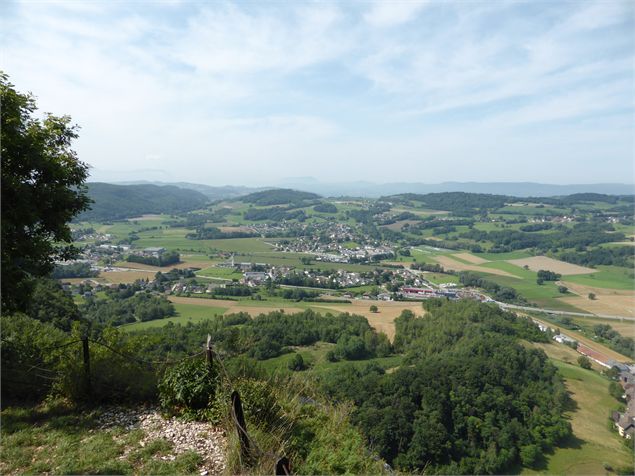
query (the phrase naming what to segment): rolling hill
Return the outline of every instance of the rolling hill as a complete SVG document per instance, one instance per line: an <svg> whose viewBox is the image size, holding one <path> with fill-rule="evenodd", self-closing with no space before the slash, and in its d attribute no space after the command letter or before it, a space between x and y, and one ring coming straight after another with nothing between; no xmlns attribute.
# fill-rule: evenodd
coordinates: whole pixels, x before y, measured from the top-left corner
<svg viewBox="0 0 635 476"><path fill-rule="evenodd" d="M141 185L116 185L104 183L88 183L88 193L93 202L91 208L77 217L77 221L100 221L124 219L145 214L169 214L187 212L204 206L209 200L205 195L199 192L173 186L160 186L147 184Z"/></svg>

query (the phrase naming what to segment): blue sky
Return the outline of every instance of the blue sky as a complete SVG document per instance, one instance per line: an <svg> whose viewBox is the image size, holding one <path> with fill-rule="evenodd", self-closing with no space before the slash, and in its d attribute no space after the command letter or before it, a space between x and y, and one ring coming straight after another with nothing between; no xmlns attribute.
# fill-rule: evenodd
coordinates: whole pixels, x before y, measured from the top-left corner
<svg viewBox="0 0 635 476"><path fill-rule="evenodd" d="M0 65L20 91L33 91L42 110L71 115L82 128L76 148L81 158L93 167L93 179L112 180L139 179L172 181L181 180L212 184L273 184L286 177L311 176L324 181L426 182L459 181L534 181L548 183L632 182L635 129L634 98L635 11L633 1L521 2L386 1L382 2L138 2L4 2L0 5L2 53Z"/></svg>

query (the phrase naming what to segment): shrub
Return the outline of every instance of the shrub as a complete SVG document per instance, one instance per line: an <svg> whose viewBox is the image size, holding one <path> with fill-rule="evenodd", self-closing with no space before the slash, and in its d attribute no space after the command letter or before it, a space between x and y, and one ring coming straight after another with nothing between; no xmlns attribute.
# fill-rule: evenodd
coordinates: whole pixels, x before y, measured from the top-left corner
<svg viewBox="0 0 635 476"><path fill-rule="evenodd" d="M579 366L585 369L591 369L592 365L590 359L586 356L582 355L577 359Z"/></svg>
<svg viewBox="0 0 635 476"><path fill-rule="evenodd" d="M217 380L214 368L207 365L206 361L189 359L177 364L166 371L158 387L159 391L159 399L163 409L184 413L194 410L204 409L213 399L216 392Z"/></svg>
<svg viewBox="0 0 635 476"><path fill-rule="evenodd" d="M293 358L289 361L288 366L289 370L296 371L300 371L305 369L306 367L304 361L304 360L301 354L296 353Z"/></svg>

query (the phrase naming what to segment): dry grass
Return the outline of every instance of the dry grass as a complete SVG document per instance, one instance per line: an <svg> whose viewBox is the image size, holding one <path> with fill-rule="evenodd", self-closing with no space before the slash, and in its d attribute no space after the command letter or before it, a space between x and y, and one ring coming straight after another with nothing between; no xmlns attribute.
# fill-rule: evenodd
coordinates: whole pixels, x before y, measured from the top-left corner
<svg viewBox="0 0 635 476"><path fill-rule="evenodd" d="M410 310L417 315L423 315L424 311L420 302L406 302L363 300L355 300L351 303L326 303L322 304L316 303L310 303L309 307L317 311L337 313L347 313L361 315L367 318L369 324L377 330L385 333L392 340L395 334L394 320L406 309ZM290 306L279 303L273 303L269 305L252 303L252 302L215 299L169 296L169 300L174 303L201 306L228 308L225 314L240 312L246 312L253 316L263 313L267 313L277 310L283 310L287 313L303 312L307 307ZM375 313L370 311L370 305L376 305L379 312Z"/></svg>
<svg viewBox="0 0 635 476"><path fill-rule="evenodd" d="M327 308L333 311L361 315L367 318L369 324L379 332L383 332L392 340L395 335L395 331L394 320L400 315L403 310L410 310L417 315L423 315L424 313L421 303L417 302L406 302L363 300L356 300L349 304L340 304L330 303L322 305L310 306L316 309L323 308ZM370 312L370 305L376 305L378 309L377 313Z"/></svg>
<svg viewBox="0 0 635 476"><path fill-rule="evenodd" d="M486 260L477 256L465 252L463 253L459 253L451 255L456 257L469 262L473 264L479 265L482 264L489 262L489 260Z"/></svg>
<svg viewBox="0 0 635 476"><path fill-rule="evenodd" d="M569 263L543 256L534 256L536 257L508 260L508 262L520 267L528 266L529 269L536 272L540 270L547 270L558 273L562 275L567 275L588 274L597 272L597 270Z"/></svg>
<svg viewBox="0 0 635 476"><path fill-rule="evenodd" d="M479 267L479 266L470 264L466 264L455 260L448 256L435 256L434 259L446 269L457 271L473 271L482 272L504 276L512 277L517 279L521 279L521 278L505 271L494 268Z"/></svg>
<svg viewBox="0 0 635 476"><path fill-rule="evenodd" d="M152 280L156 271L144 270L137 270L133 271L119 271L101 272L100 277L104 278L107 282L116 284L123 283L132 283L139 279L148 279Z"/></svg>
<svg viewBox="0 0 635 476"><path fill-rule="evenodd" d="M618 290L603 288L599 288L563 281L561 283L577 296L570 296L561 298L562 301L592 313L624 316L629 317L635 317L635 292L627 290ZM595 294L596 298L592 300L588 298L589 293Z"/></svg>
<svg viewBox="0 0 635 476"><path fill-rule="evenodd" d="M594 318L590 318L574 317L574 322L584 326L593 326L599 324L606 324L611 326L615 330L625 337L630 337L635 339L635 321L621 321L610 319Z"/></svg>

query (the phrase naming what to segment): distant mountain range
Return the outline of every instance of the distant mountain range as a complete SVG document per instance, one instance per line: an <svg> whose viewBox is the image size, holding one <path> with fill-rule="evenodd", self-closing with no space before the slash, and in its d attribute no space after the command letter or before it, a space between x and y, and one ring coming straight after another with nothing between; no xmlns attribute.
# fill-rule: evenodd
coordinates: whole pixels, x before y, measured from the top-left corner
<svg viewBox="0 0 635 476"><path fill-rule="evenodd" d="M631 195L635 193L635 185L623 183L597 184L547 184L528 182L447 182L436 184L414 183L376 183L360 181L341 183L324 183L312 178L299 178L297 179L287 179L278 184L282 187L317 193L324 196L345 196L376 197L406 193L416 193L420 194L446 192L459 192L484 193L522 197L539 197L562 196L580 193L597 193L615 195Z"/></svg>
<svg viewBox="0 0 635 476"><path fill-rule="evenodd" d="M333 196L376 197L408 193L416 193L420 194L444 192L458 192L484 193L522 197L539 197L562 196L580 193L595 193L615 195L630 195L635 194L635 185L622 183L588 184L547 184L528 182L447 182L436 184L414 183L377 183L358 181L339 183L321 182L311 177L285 179L269 187L250 187L234 185L220 186L213 186L183 182L170 183L137 181L133 182L119 182L119 184L140 184L171 185L176 187L198 191L211 200L232 199L252 193L274 188L286 188L315 193L324 196Z"/></svg>
<svg viewBox="0 0 635 476"><path fill-rule="evenodd" d="M210 201L230 199L273 188L276 187L252 187L227 185L225 186L212 186L208 185L184 182L172 182L148 181L129 181L125 182L117 182L116 185L147 185L172 186L184 189L196 191L206 196Z"/></svg>

